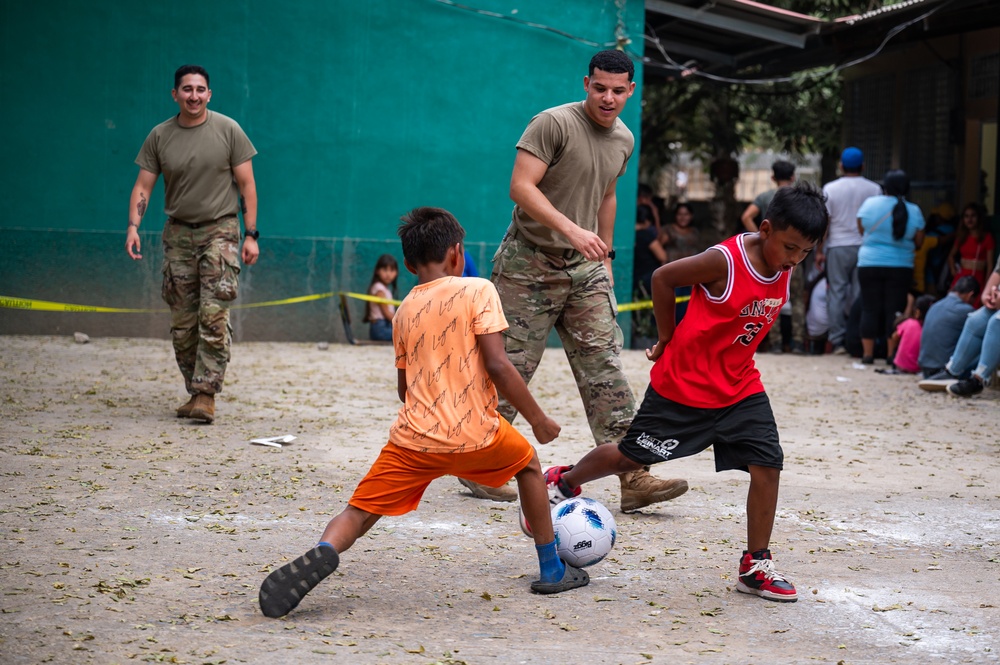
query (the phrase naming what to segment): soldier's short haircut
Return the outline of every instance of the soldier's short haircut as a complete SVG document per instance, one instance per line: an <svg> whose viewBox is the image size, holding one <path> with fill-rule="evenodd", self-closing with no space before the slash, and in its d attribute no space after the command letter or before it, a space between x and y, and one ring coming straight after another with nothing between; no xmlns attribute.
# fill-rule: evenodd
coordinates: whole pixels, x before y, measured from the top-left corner
<svg viewBox="0 0 1000 665"><path fill-rule="evenodd" d="M195 74L203 76L206 82L206 86L210 87L209 82L210 81L208 72L202 66L189 64L187 65L183 65L176 70L174 78L174 89L176 90L180 87L183 77L190 74Z"/></svg>
<svg viewBox="0 0 1000 665"><path fill-rule="evenodd" d="M595 69L599 69L605 72L612 73L627 73L629 81L632 81L634 76L634 65L631 59L624 52L613 49L609 49L597 53L591 60L589 66L589 76L593 76Z"/></svg>

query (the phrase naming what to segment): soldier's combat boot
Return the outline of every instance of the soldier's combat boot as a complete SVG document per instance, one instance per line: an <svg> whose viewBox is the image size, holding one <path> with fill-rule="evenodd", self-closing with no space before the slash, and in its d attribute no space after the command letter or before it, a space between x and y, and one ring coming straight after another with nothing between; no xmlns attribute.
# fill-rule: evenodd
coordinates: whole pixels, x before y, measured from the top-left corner
<svg viewBox="0 0 1000 665"><path fill-rule="evenodd" d="M662 480L652 476L645 468L632 472L619 474L621 489L621 511L628 512L637 510L654 503L668 501L680 496L688 490L688 484L685 480L679 479Z"/></svg>
<svg viewBox="0 0 1000 665"><path fill-rule="evenodd" d="M214 421L215 404L214 395L204 393L200 393L195 396L195 401L190 413L190 418L204 421L209 424Z"/></svg>

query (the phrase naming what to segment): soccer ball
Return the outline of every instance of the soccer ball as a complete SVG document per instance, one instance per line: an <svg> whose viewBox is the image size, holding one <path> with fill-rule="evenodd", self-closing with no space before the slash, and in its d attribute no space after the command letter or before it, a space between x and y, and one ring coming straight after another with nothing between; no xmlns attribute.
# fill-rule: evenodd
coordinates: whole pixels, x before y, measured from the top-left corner
<svg viewBox="0 0 1000 665"><path fill-rule="evenodd" d="M602 504L594 499L583 497L575 497L559 503L551 510L558 554L567 563L578 568L594 565L604 559L614 546L617 534L615 521L610 511Z"/></svg>

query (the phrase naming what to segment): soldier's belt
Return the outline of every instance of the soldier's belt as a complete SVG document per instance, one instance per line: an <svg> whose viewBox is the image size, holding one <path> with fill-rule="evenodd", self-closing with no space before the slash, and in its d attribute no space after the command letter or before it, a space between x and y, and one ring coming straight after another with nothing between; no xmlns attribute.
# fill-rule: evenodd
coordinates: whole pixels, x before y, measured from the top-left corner
<svg viewBox="0 0 1000 665"><path fill-rule="evenodd" d="M168 223L179 225L194 229L198 229L230 219L236 218L236 215L228 215L211 220L200 222L190 222L172 217L168 217Z"/></svg>

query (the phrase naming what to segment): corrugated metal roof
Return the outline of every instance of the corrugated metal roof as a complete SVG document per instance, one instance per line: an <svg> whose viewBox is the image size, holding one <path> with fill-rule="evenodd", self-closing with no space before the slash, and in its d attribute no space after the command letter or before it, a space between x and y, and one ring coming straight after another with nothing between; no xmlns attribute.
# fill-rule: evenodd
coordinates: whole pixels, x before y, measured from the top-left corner
<svg viewBox="0 0 1000 665"><path fill-rule="evenodd" d="M895 4L881 7L862 14L839 18L834 21L837 23L842 23L846 25L854 25L867 20L907 10L919 5L930 7L936 4L940 4L947 0L905 0Z"/></svg>
<svg viewBox="0 0 1000 665"><path fill-rule="evenodd" d="M799 14L750 0L646 0L646 43L643 50L647 76L661 76L694 71L725 76L736 76L753 68L756 77L778 76L802 70L845 63L870 55L874 50L908 41L929 39L941 35L1000 26L1000 0L906 0L865 13L829 20Z"/></svg>

